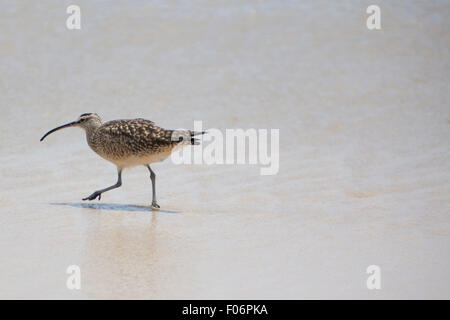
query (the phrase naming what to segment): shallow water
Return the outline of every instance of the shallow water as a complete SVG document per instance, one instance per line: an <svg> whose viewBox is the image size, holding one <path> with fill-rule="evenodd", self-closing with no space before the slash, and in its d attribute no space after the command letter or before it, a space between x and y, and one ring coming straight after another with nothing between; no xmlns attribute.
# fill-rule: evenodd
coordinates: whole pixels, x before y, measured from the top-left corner
<svg viewBox="0 0 450 320"><path fill-rule="evenodd" d="M378 1L382 14L382 31L369 31L365 25L367 1L179 1L175 3L128 1L113 6L107 1L80 1L83 29L69 32L65 26L67 1L44 1L34 4L26 1L0 2L0 106L3 120L0 141L0 222L0 298L151 298L288 298L450 298L449 279L450 202L449 5L447 1ZM205 128L280 128L280 170L276 176L261 176L257 165L173 165L170 160L155 165L160 212L150 211L151 185L146 168L132 168L123 172L123 187L104 194L100 202L82 202L82 198L117 181L115 167L91 152L80 129L67 129L51 135L41 144L38 139L52 127L74 120L80 113L97 112L104 120L144 117L166 128L192 128L194 120L202 120ZM368 290L366 268L374 264L381 267L382 290ZM81 267L81 290L68 290L66 269L70 264Z"/></svg>

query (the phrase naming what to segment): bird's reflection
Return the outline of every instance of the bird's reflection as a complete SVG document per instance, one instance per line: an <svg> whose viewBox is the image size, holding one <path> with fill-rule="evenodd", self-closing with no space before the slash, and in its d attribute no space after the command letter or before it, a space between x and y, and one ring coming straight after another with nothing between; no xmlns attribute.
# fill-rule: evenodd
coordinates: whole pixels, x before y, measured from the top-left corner
<svg viewBox="0 0 450 320"><path fill-rule="evenodd" d="M192 288L192 283L188 281L184 282L185 263L190 259L183 254L185 246L184 242L180 243L181 225L177 224L178 218L174 215L159 214L162 212L175 213L179 212L166 210L152 211L150 206L126 204L106 203L88 203L68 202L66 203L51 203L56 206L69 206L86 210L98 210L99 215L81 214L76 215L86 227L80 238L82 257L77 263L82 270L83 292L88 298L97 299L151 299L159 297L177 297L188 294ZM111 210L108 215L99 210ZM158 224L160 217L163 222Z"/></svg>
<svg viewBox="0 0 450 320"><path fill-rule="evenodd" d="M73 207L90 209L103 210L121 211L142 212L147 212L152 211L151 206L136 205L128 204L104 203L72 203L69 202L65 203L51 203L51 205L69 206ZM160 209L152 212L171 213L181 213L178 211Z"/></svg>

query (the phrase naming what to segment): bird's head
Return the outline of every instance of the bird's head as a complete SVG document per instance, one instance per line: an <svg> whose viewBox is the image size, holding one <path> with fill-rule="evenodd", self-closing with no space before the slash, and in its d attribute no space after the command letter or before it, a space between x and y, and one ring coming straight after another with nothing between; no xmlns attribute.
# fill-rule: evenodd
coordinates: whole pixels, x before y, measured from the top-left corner
<svg viewBox="0 0 450 320"><path fill-rule="evenodd" d="M51 130L44 135L39 141L43 141L45 137L54 132L61 129L71 127L80 127L86 130L90 129L91 128L95 128L101 125L101 118L95 113L84 113L78 117L76 121L71 122L57 127Z"/></svg>

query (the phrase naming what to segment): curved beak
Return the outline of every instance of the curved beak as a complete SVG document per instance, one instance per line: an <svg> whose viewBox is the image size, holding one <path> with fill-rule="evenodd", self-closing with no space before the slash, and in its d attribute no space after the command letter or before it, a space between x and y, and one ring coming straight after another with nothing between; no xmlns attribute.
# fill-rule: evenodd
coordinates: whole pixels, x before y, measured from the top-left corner
<svg viewBox="0 0 450 320"><path fill-rule="evenodd" d="M71 122L66 124L55 128L46 133L40 140L41 141L43 141L45 137L54 132L61 129L73 126L77 124L77 122Z"/></svg>

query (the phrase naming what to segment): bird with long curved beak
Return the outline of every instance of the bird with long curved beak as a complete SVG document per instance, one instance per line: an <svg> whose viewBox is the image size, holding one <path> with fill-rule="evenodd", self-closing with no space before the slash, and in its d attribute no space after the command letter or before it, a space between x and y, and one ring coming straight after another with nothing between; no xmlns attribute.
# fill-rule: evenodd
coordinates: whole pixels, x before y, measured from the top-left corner
<svg viewBox="0 0 450 320"><path fill-rule="evenodd" d="M199 144L199 140L193 136L205 134L205 131L177 130L167 130L157 126L152 121L139 118L137 119L115 120L103 123L98 115L94 113L85 113L79 116L77 120L57 127L46 133L39 141L43 141L49 134L62 129L72 127L79 127L85 130L88 144L92 150L105 159L115 164L117 168L118 179L116 184L106 188L98 190L82 200L88 200L101 199L101 194L112 189L118 188L122 185L121 174L124 168L142 165L147 167L150 173L150 177L152 182L152 209L158 209L160 208L156 201L156 188L155 184L156 176L150 166L151 163L163 161L173 152L185 146Z"/></svg>

